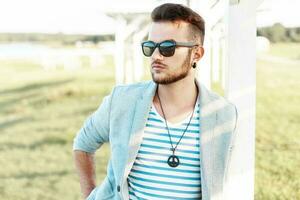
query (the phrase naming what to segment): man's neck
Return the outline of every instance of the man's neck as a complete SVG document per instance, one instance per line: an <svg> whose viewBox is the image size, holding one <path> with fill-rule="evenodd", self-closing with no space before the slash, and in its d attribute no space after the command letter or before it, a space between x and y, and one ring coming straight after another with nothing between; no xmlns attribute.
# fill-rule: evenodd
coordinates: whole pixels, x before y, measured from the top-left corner
<svg viewBox="0 0 300 200"><path fill-rule="evenodd" d="M195 78L190 77L186 77L186 78L181 80L174 83L165 85L159 84L157 93L158 92L160 99L164 105L168 104L178 108L184 108L194 106L195 101L197 97L198 90L195 82Z"/></svg>

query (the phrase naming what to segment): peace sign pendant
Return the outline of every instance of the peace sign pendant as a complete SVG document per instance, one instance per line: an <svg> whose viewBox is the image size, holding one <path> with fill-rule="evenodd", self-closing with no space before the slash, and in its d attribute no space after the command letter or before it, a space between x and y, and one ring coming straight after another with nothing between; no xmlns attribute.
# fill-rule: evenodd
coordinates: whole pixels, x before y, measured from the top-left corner
<svg viewBox="0 0 300 200"><path fill-rule="evenodd" d="M173 155L169 156L169 157L167 162L170 167L177 167L178 166L180 162L178 157L174 155Z"/></svg>

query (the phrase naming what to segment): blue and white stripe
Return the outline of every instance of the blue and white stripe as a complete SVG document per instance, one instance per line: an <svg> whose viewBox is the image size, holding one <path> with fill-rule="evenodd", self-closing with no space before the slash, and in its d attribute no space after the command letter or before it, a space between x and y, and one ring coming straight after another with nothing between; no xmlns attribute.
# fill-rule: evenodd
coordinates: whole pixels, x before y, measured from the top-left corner
<svg viewBox="0 0 300 200"><path fill-rule="evenodd" d="M193 118L184 136L176 149L175 154L180 160L180 165L174 169L167 164L167 159L172 154L170 150L171 146L166 126L164 120L157 112L153 104L152 105L144 131L143 140L133 166L128 177L129 195L131 200L149 199L153 200L182 199L201 199L201 184L199 138L200 133L199 114L199 104L197 101L194 113ZM190 118L190 116L180 123L176 123L176 124L168 122L168 123L172 141L174 148L184 131Z"/></svg>

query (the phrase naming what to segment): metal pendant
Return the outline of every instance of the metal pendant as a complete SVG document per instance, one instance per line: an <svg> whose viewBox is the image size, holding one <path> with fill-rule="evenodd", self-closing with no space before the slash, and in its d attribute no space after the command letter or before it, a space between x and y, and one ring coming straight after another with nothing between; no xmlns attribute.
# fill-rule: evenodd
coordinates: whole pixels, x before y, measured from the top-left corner
<svg viewBox="0 0 300 200"><path fill-rule="evenodd" d="M177 167L180 163L179 158L177 156L173 155L169 156L169 157L167 162L170 167Z"/></svg>

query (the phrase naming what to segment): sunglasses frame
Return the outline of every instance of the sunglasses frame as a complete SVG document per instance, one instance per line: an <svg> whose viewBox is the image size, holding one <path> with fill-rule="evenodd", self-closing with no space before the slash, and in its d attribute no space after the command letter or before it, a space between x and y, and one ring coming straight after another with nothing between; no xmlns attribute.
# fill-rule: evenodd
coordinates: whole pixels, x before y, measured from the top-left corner
<svg viewBox="0 0 300 200"><path fill-rule="evenodd" d="M183 47L192 48L199 45L193 42L177 42L174 40L165 40L161 42L157 43L154 42L150 40L149 40L141 43L142 50L144 55L147 57L151 57L153 54L156 48L158 47L159 51L159 53L165 57L170 57L174 55L177 47ZM174 47L174 49L172 53L172 55L166 55L160 47L161 47L161 44L165 42L169 42L173 43ZM146 55L143 46L144 48L144 44L150 42L154 44L154 47L150 55Z"/></svg>

